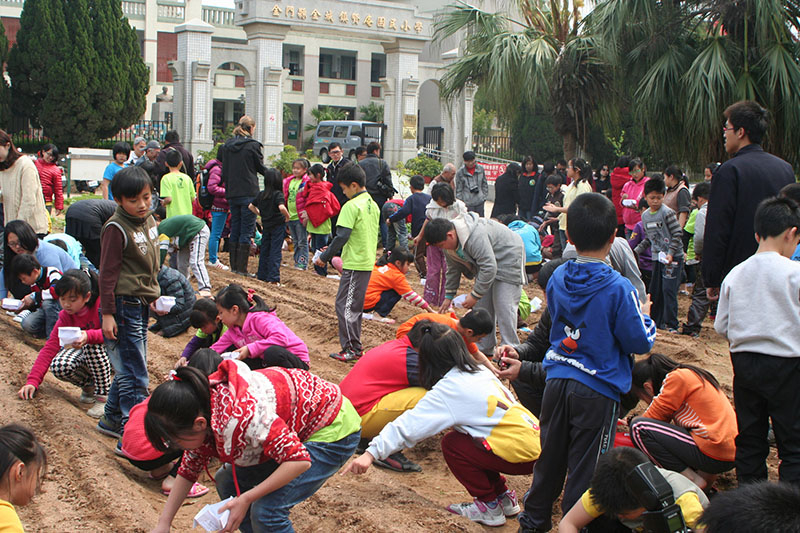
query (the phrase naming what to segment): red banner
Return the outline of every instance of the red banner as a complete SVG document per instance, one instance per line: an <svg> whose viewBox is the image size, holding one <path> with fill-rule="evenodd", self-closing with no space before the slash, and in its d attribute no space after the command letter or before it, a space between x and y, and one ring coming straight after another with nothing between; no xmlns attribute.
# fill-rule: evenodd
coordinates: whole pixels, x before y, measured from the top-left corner
<svg viewBox="0 0 800 533"><path fill-rule="evenodd" d="M506 171L507 165L506 163L486 163L480 162L481 166L484 168L486 177L488 181L494 181L501 175Z"/></svg>

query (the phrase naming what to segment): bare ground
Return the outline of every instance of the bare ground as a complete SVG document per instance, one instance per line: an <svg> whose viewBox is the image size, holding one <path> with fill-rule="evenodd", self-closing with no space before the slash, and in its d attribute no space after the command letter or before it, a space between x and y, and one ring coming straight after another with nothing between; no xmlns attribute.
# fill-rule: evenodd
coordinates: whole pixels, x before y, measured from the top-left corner
<svg viewBox="0 0 800 533"><path fill-rule="evenodd" d="M42 343L27 337L5 313L0 320L0 365L2 369L0 425L16 421L32 428L48 450L48 472L44 492L28 507L18 510L27 532L147 532L154 526L166 498L160 492L160 484L112 453L114 441L94 431L95 421L84 414L86 407L78 402L79 391L75 387L59 381L48 374L34 401L23 402L15 397ZM302 532L337 531L341 533L362 532L448 532L489 530L444 510L447 504L469 500L468 494L446 469L437 437L424 441L407 455L424 467L421 474L399 474L374 468L362 476L336 476L329 480L316 495L294 509L292 516L296 529ZM232 281L254 289L276 308L279 316L308 344L311 353L311 371L337 384L351 367L327 357L338 349L337 324L333 304L338 282L286 267L282 269L282 288L272 287L255 280L210 268L215 291ZM680 361L701 365L715 374L731 396L732 372L726 344L707 321L699 339L660 333L654 349ZM170 340L150 333L148 360L151 388L159 384L175 363L193 330ZM190 531L192 517L204 504L218 501L213 489L208 495L185 504L174 521L173 531ZM373 347L394 337L395 326L365 320L362 339L366 348ZM413 315L417 309L400 302L391 316L399 323ZM510 476L510 485L521 496L530 485L530 476ZM517 521L511 520L495 532L516 532ZM717 484L724 489L735 483L730 473ZM689 297L680 296L681 316L685 317ZM541 296L539 288L532 285L525 288L530 296ZM419 288L418 277L413 270L408 274L413 286ZM212 488L214 483L206 477L200 479ZM535 325L538 313L527 320ZM772 454L771 471L776 471ZM251 258L251 270L257 261Z"/></svg>

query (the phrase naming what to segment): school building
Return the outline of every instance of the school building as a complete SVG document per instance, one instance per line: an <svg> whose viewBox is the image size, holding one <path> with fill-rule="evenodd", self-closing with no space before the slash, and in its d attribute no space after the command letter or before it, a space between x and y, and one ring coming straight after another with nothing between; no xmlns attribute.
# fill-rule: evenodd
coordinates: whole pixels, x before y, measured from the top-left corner
<svg viewBox="0 0 800 533"><path fill-rule="evenodd" d="M302 149L314 108L328 106L343 109L349 119L362 119L359 108L374 103L384 106L384 156L391 164L415 156L419 144L460 155L470 141L474 87L467 87L461 99L451 102L439 101L439 81L448 62L458 57L459 39L432 43L434 17L450 0L397 0L209 0L229 6L211 5L201 0L121 0L122 11L139 35L143 59L151 71L146 120L170 120L190 150L211 148L214 129L223 130L245 113L256 118L256 137L265 145L265 155L280 151L286 143ZM0 16L10 42L14 43L24 0L0 0Z"/></svg>

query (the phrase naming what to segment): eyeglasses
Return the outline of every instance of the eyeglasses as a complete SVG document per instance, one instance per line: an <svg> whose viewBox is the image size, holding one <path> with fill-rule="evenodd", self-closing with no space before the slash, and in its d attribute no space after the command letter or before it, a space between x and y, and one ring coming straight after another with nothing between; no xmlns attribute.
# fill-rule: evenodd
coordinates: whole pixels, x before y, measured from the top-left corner
<svg viewBox="0 0 800 533"><path fill-rule="evenodd" d="M731 126L732 127L727 127L723 126L722 130L724 134L727 131L735 131L736 129L735 127Z"/></svg>
<svg viewBox="0 0 800 533"><path fill-rule="evenodd" d="M8 240L7 243L10 249L11 248L21 248L21 243L18 241L14 241Z"/></svg>
<svg viewBox="0 0 800 533"><path fill-rule="evenodd" d="M343 151L341 150L332 150L329 152L331 155L335 155L343 153Z"/></svg>

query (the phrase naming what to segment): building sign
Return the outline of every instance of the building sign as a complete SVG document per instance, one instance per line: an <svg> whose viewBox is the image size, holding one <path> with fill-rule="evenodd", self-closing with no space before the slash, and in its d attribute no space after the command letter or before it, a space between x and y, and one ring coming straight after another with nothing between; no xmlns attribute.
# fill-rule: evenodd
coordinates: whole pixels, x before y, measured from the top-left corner
<svg viewBox="0 0 800 533"><path fill-rule="evenodd" d="M387 13L372 11L368 4L364 4L362 9L358 11L339 10L322 8L298 7L291 5L282 6L276 2L271 10L272 16L276 18L315 23L332 26L368 29L413 35L422 35L427 28L423 21L395 16L398 12L392 11Z"/></svg>
<svg viewBox="0 0 800 533"><path fill-rule="evenodd" d="M494 181L501 175L506 171L507 165L506 163L489 163L478 161L484 169L486 177L488 181Z"/></svg>
<svg viewBox="0 0 800 533"><path fill-rule="evenodd" d="M404 140L415 140L417 137L417 116L414 114L405 114L403 117L403 130L402 135Z"/></svg>

